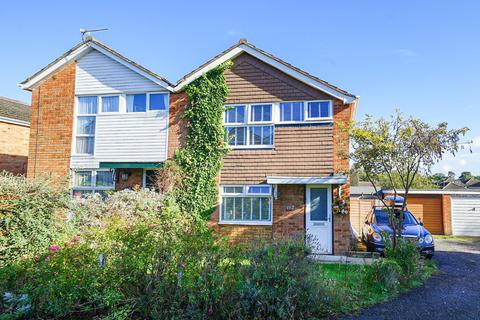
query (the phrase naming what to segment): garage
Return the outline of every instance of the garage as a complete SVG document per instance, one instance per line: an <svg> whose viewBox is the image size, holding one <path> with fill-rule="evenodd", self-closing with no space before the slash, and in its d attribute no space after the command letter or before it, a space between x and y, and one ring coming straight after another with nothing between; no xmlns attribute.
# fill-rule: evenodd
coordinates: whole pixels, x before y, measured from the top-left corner
<svg viewBox="0 0 480 320"><path fill-rule="evenodd" d="M408 208L413 214L417 219L423 222L425 227L433 234L438 235L443 235L444 233L443 225L442 204L442 199L441 195L432 194L428 195L423 195L411 194L408 198L408 202L407 204Z"/></svg>
<svg viewBox="0 0 480 320"><path fill-rule="evenodd" d="M480 236L480 194L452 194L451 198L452 208L452 231L453 235L464 236Z"/></svg>

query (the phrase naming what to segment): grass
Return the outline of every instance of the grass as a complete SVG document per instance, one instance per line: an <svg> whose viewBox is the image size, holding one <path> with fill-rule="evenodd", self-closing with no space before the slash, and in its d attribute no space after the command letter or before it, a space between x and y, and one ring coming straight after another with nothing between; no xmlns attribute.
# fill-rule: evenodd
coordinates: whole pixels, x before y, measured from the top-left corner
<svg viewBox="0 0 480 320"><path fill-rule="evenodd" d="M480 237L468 236L455 236L449 235L451 236L441 235L436 235L435 234L434 239L441 239L452 240L462 242L480 242Z"/></svg>
<svg viewBox="0 0 480 320"><path fill-rule="evenodd" d="M367 274L371 271L372 266L364 265L338 264L319 264L318 267L322 276L326 281L334 299L333 304L336 313L354 313L362 309L375 304L386 302L397 296L398 294L419 286L433 274L437 270L435 264L431 261L426 261L423 273L419 279L412 281L406 286L402 287L398 292L389 291L385 287L378 283L373 283L368 279Z"/></svg>

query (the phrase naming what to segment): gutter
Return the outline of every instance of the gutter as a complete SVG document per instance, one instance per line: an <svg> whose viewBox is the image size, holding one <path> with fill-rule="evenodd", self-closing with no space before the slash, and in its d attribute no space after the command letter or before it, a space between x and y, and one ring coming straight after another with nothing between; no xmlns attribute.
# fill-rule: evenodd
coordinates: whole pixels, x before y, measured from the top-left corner
<svg viewBox="0 0 480 320"><path fill-rule="evenodd" d="M0 115L0 122L2 122L14 124L27 127L30 127L30 122L6 117L1 117Z"/></svg>

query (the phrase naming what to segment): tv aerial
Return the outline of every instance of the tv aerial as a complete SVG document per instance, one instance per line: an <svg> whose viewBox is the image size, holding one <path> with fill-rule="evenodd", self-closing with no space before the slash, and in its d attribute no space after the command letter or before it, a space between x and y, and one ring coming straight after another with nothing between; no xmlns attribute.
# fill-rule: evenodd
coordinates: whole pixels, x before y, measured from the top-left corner
<svg viewBox="0 0 480 320"><path fill-rule="evenodd" d="M108 28L92 29L88 29L80 28L81 38L82 36L82 42L84 42L89 38L91 37L91 33L98 32L106 31L110 30Z"/></svg>

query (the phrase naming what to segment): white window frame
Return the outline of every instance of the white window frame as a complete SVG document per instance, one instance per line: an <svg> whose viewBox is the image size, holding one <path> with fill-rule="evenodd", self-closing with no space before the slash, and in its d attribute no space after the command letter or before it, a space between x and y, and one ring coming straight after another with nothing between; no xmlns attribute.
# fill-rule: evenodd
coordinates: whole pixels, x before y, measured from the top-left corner
<svg viewBox="0 0 480 320"><path fill-rule="evenodd" d="M146 183L146 175L147 171L155 171L159 169L143 169L142 180L142 188L145 189L147 188Z"/></svg>
<svg viewBox="0 0 480 320"><path fill-rule="evenodd" d="M72 145L72 150L71 154L78 156L92 157L95 155L96 143L97 129L98 131L97 121L97 117L99 113L99 100L100 100L98 95L90 94L83 95L79 95L75 96L74 105L74 119L73 123L74 129L74 137ZM80 97L93 97L94 95L97 99L97 114L79 114L78 111L79 104L78 99ZM78 134L77 131L78 117L95 117L95 130L94 134ZM93 149L93 153L77 153L76 148L77 141L77 137L94 137Z"/></svg>
<svg viewBox="0 0 480 320"><path fill-rule="evenodd" d="M168 112L169 110L170 100L170 96L169 92L159 92L153 91L155 92L127 92L123 94L124 104L124 108L123 113L126 114L140 114L154 112ZM146 96L146 111L138 112L127 112L127 95L134 95L136 94L145 94ZM165 110L150 110L150 95L153 94L163 94L167 95L167 105Z"/></svg>
<svg viewBox="0 0 480 320"><path fill-rule="evenodd" d="M122 98L120 94L106 94L102 95L97 95L97 100L98 110L97 115L100 114L105 114L103 115L110 114L114 114L114 115L122 113ZM119 103L119 110L115 112L104 112L103 109L103 98L105 97L118 97Z"/></svg>
<svg viewBox="0 0 480 320"><path fill-rule="evenodd" d="M239 103L235 104L229 104L225 105L225 109L229 107L236 106L245 106L244 122L226 123L226 114L225 110L223 114L223 123L224 127L246 127L245 138L246 145L229 145L233 149L270 149L274 148L275 134L274 124L275 116L275 112L276 108L274 103L254 103L250 104ZM272 126L272 144L265 144L255 145L251 144L250 129L252 127L258 127L261 126ZM251 121L251 105L271 105L271 121Z"/></svg>
<svg viewBox="0 0 480 320"><path fill-rule="evenodd" d="M332 100L314 100L310 101L305 101L304 104L304 119L307 121L324 121L329 122L333 120L333 105ZM329 112L330 116L328 117L309 117L308 114L308 103L316 103L316 102L320 103L324 102L328 102L329 104Z"/></svg>
<svg viewBox="0 0 480 320"><path fill-rule="evenodd" d="M219 220L218 224L233 225L273 225L273 203L272 186L267 184L262 184L260 185L220 185L220 198L221 198L219 210ZM254 197L263 198L267 197L271 200L269 202L270 204L270 220L223 220L223 210L224 203L223 201L224 197L233 198L250 198ZM248 193L248 187L268 187L270 191L269 193ZM224 187L242 187L242 193L224 193Z"/></svg>
<svg viewBox="0 0 480 320"><path fill-rule="evenodd" d="M306 102L304 101L283 101L279 103L278 104L278 119L277 123L280 124L291 124L304 123L305 121L305 110ZM284 103L301 103L302 105L302 111L301 109L303 120L297 121L299 120L294 120L282 121L282 113L281 104Z"/></svg>
<svg viewBox="0 0 480 320"><path fill-rule="evenodd" d="M71 187L71 192L73 196L74 190L85 191L91 191L93 194L97 191L102 191L115 190L116 184L116 173L114 169L87 169L89 168L82 169L79 168L74 170L73 171ZM106 171L112 172L113 178L113 186L96 186L97 176L97 172L103 172ZM75 176L77 172L91 172L92 176L91 181L91 186L75 186L76 177Z"/></svg>

